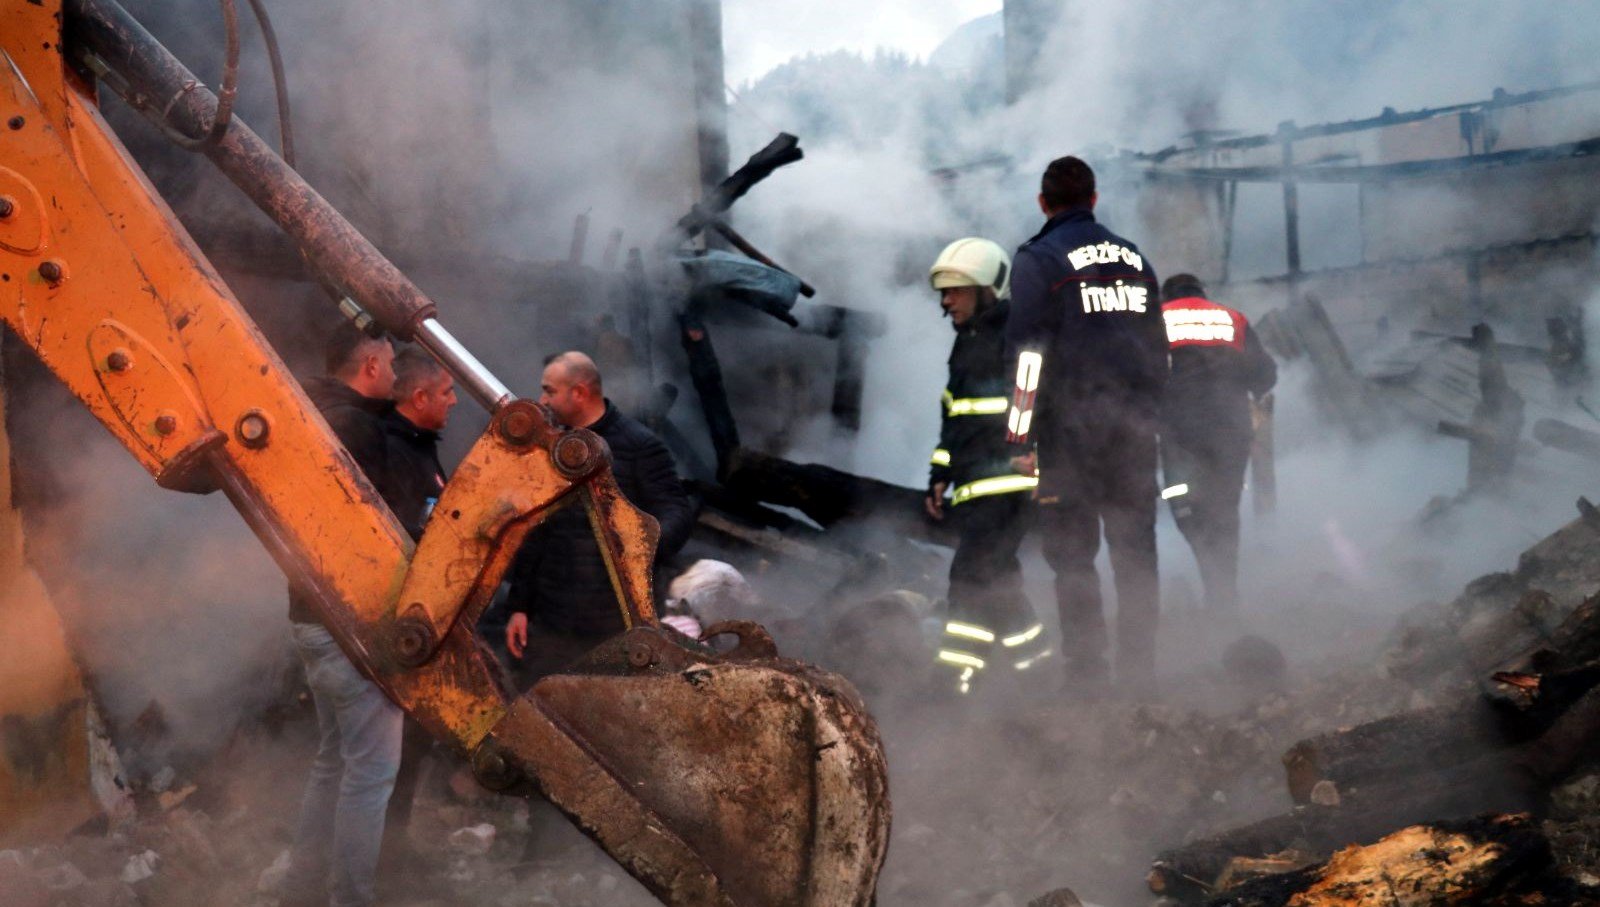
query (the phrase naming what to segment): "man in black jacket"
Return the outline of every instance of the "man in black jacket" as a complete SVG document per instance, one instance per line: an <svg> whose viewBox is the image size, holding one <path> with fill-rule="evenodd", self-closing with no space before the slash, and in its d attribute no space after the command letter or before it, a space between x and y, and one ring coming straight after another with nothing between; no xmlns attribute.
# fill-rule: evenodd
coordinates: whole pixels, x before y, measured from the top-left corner
<svg viewBox="0 0 1600 907"><path fill-rule="evenodd" d="M389 482L386 501L413 540L419 540L447 479L437 451L440 435L457 400L452 375L422 349L410 347L398 354L394 361L394 406L385 416ZM404 872L417 869L418 856L408 843L407 832L423 761L432 748L432 738L417 722L406 718L400 764L387 814L382 877L401 884L412 884Z"/></svg>
<svg viewBox="0 0 1600 907"><path fill-rule="evenodd" d="M386 498L401 523L414 540L419 540L431 510L445 484L447 474L439 460L437 447L440 435L457 400L453 379L447 370L423 350L408 347L395 358L394 408L385 422L393 488Z"/></svg>
<svg viewBox="0 0 1600 907"><path fill-rule="evenodd" d="M512 566L509 604L513 612L505 630L508 653L519 660L529 651L523 677L530 680L559 668L624 629L621 608L583 508L576 503L557 512L528 535ZM622 493L632 504L654 517L661 526L656 565L677 553L689 539L694 519L693 506L678 477L669 451L644 425L618 412L604 396L600 373L591 358L581 352L566 352L548 359L542 376L540 401L562 425L591 430L607 442L612 455L612 468Z"/></svg>
<svg viewBox="0 0 1600 907"><path fill-rule="evenodd" d="M1168 370L1167 345L1154 270L1133 244L1096 223L1093 212L1097 197L1093 171L1077 157L1054 160L1043 174L1038 204L1049 220L1040 232L1019 249L1014 260L1012 311L1005 334L1015 355L1017 382L1008 428L1013 441L1036 440L1039 518L1044 555L1054 571L1069 683L1090 688L1106 680L1106 631L1095 561L1103 523L1117 590L1117 668L1120 681L1139 693L1152 684L1159 599L1155 530L1158 416Z"/></svg>
<svg viewBox="0 0 1600 907"><path fill-rule="evenodd" d="M1163 313L1171 351L1171 375L1164 400L1161 441L1165 486L1161 496L1169 501L1177 523L1195 553L1208 607L1223 612L1236 610L1240 524L1239 508L1245 472L1254 436L1249 400L1258 400L1274 386L1277 367L1242 313L1209 300L1200 281L1191 274L1178 274L1163 283Z"/></svg>
<svg viewBox="0 0 1600 907"><path fill-rule="evenodd" d="M378 858L385 825L385 813L400 762L403 712L344 655L305 593L290 588L290 616L296 649L305 667L318 721L320 741L305 792L291 852L291 865L283 886L283 904L295 906L330 903L330 875L332 903L343 906L373 904ZM327 377L313 379L306 384L307 394L378 492L390 501L395 485L384 424L392 408L394 349L388 340L370 337L346 322L331 337L326 352Z"/></svg>
<svg viewBox="0 0 1600 907"><path fill-rule="evenodd" d="M1045 653L1042 626L1025 594L1018 549L1032 519L1031 494L1038 479L1016 474L1004 433L1011 378L1003 332L1009 311L1010 259L999 245L982 238L965 238L948 245L930 270L929 279L957 333L948 361L948 378L942 401L940 441L932 456L926 510L934 520L954 519L960 537L950 567L949 612L937 657L940 665L955 674L954 689L963 694L996 663L1006 672L1031 668ZM948 509L944 501L947 491L953 496Z"/></svg>

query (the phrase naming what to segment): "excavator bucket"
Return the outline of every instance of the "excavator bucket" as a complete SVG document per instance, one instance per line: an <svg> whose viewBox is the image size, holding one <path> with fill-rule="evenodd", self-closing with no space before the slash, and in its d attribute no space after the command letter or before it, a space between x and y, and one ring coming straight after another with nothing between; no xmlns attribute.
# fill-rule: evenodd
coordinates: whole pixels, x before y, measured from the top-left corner
<svg viewBox="0 0 1600 907"><path fill-rule="evenodd" d="M509 558L557 506L583 506L608 569L625 631L508 703L482 737L455 736L469 746L478 780L495 791L543 794L666 903L688 905L849 905L870 903L887 846L889 821L885 757L876 727L855 689L841 677L780 656L770 636L755 623L729 622L708 627L706 642L737 641L724 652L660 626L649 589L659 527L624 498L609 469L605 443L587 431L558 431L529 402L504 405L444 490L397 599L411 604L395 625L410 639L442 638L445 646L420 669L393 679L427 685L401 694L415 718L453 724L442 689L457 682L447 651L470 651L472 628Z"/></svg>
<svg viewBox="0 0 1600 907"><path fill-rule="evenodd" d="M864 905L870 903L888 842L889 812L885 761L878 733L854 689L839 676L743 644L732 654L718 658L695 653L655 628L639 627L616 639L572 672L545 677L515 704L500 741L535 757L524 769L539 778L540 791L667 903L753 905ZM572 742L571 748L532 744L555 728ZM757 627L743 625L744 637L766 637Z"/></svg>

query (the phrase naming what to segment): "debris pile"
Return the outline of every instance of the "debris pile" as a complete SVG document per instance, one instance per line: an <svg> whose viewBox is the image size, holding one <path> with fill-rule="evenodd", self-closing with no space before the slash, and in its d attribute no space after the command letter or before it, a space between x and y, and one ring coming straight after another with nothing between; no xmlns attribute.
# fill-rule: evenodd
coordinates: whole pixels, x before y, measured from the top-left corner
<svg viewBox="0 0 1600 907"><path fill-rule="evenodd" d="M1268 630L1236 640L1216 662L1170 679L1175 695L1160 705L1120 698L1081 700L1045 679L991 688L964 702L937 697L913 668L933 604L912 593L885 595L797 618L832 626L811 632L820 655L853 675L862 664L899 665L861 674L882 722L894 770L895 838L879 888L880 904L1070 905L1068 884L1091 905L1182 904L1249 907L1355 904L1382 879L1405 879L1414 890L1399 903L1583 904L1600 880L1600 776L1582 757L1600 697L1600 562L1590 556L1598 530L1580 518L1528 549L1513 570L1481 577L1450 602L1421 604L1403 616L1378 659L1314 675L1303 664L1285 663ZM0 852L0 904L171 905L226 903L274 907L314 734L303 706L246 729L209 762L173 754L156 709L120 734L138 814L124 821L87 826L61 843ZM465 904L651 905L651 897L549 807L483 792L451 757L436 751L427 768L400 858L383 870L390 903L413 907ZM1184 636L1211 617L1179 610L1168 616L1168 633ZM887 614L903 629L892 647L847 644L878 637Z"/></svg>
<svg viewBox="0 0 1600 907"><path fill-rule="evenodd" d="M1493 869L1456 874L1457 861L1443 856L1386 871L1390 880L1409 877L1416 897L1403 903L1583 903L1599 898L1587 825L1594 821L1589 753L1600 726L1600 596L1581 597L1600 587L1600 565L1591 555L1596 530L1580 518L1526 551L1515 571L1482 576L1450 604L1421 606L1405 616L1381 665L1395 688L1409 691L1411 707L1377 719L1316 734L1293 744L1282 757L1292 810L1161 851L1149 872L1150 889L1184 904L1235 905L1360 903L1361 869L1420 838L1455 835L1472 816L1503 813L1513 816L1469 823L1475 847L1489 840ZM1351 901L1327 900L1335 888ZM1374 846L1341 850L1354 842ZM1540 824L1525 814L1550 817Z"/></svg>

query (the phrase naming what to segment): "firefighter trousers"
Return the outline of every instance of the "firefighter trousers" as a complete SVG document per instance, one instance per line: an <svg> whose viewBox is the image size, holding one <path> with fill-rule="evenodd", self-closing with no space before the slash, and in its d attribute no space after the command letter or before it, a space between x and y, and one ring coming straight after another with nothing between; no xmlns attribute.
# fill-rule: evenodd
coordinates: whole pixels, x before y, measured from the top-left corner
<svg viewBox="0 0 1600 907"><path fill-rule="evenodd" d="M1116 656L1119 681L1144 684L1153 678L1159 595L1155 530L1157 443L1153 419L1136 418L1105 420L1040 440L1038 518L1043 555L1054 572L1064 655L1069 681L1102 682L1107 672L1107 632L1096 560L1103 526L1117 593Z"/></svg>
<svg viewBox="0 0 1600 907"><path fill-rule="evenodd" d="M1238 607L1238 568L1240 537L1240 506L1244 477L1250 454L1249 438L1231 439L1195 438L1169 431L1162 442L1164 480L1175 521L1194 552L1208 609L1230 611Z"/></svg>
<svg viewBox="0 0 1600 907"><path fill-rule="evenodd" d="M949 613L940 660L949 663L961 677L962 690L985 670L1028 669L1043 651L1044 639L1036 611L1026 597L1018 550L1033 521L1033 508L1028 492L1012 492L974 498L951 508L950 514L956 525L959 540L950 566Z"/></svg>

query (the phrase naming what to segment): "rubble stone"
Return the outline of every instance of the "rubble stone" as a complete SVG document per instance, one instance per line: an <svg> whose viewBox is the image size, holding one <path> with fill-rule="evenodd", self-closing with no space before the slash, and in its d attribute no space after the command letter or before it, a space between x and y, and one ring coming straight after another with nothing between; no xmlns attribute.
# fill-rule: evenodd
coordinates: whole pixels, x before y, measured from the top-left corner
<svg viewBox="0 0 1600 907"><path fill-rule="evenodd" d="M271 865L261 872L257 880L256 891L262 893L275 893L281 888L290 868L291 858L289 849L285 849L280 852Z"/></svg>
<svg viewBox="0 0 1600 907"><path fill-rule="evenodd" d="M1585 775L1552 790L1550 796L1551 814L1558 817L1571 818L1600 814L1600 773Z"/></svg>
<svg viewBox="0 0 1600 907"><path fill-rule="evenodd" d="M0 903L16 907L46 907L51 901L51 892L31 871L23 854L15 850L0 851Z"/></svg>
<svg viewBox="0 0 1600 907"><path fill-rule="evenodd" d="M114 879L101 879L90 882L79 891L76 903L88 907L142 907L142 902L136 891L125 882Z"/></svg>
<svg viewBox="0 0 1600 907"><path fill-rule="evenodd" d="M55 892L70 892L87 884L88 878L79 868L69 862L63 862L37 873L38 877L45 886Z"/></svg>
<svg viewBox="0 0 1600 907"><path fill-rule="evenodd" d="M1083 902L1070 888L1058 888L1029 902L1027 907L1084 907Z"/></svg>
<svg viewBox="0 0 1600 907"><path fill-rule="evenodd" d="M122 882L130 884L138 883L154 876L160 859L154 850L147 850L129 857L125 864L120 877Z"/></svg>
<svg viewBox="0 0 1600 907"><path fill-rule="evenodd" d="M1340 805L1341 799L1337 785L1331 780L1324 779L1314 784L1310 793L1310 802L1315 805L1326 807L1336 807Z"/></svg>
<svg viewBox="0 0 1600 907"><path fill-rule="evenodd" d="M469 856L484 856L492 849L496 836L496 827L488 822L459 829L450 835L448 841L453 850Z"/></svg>

